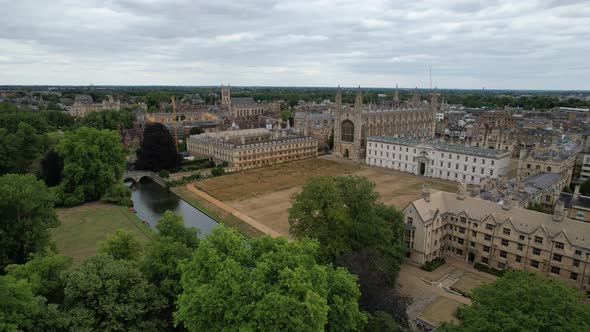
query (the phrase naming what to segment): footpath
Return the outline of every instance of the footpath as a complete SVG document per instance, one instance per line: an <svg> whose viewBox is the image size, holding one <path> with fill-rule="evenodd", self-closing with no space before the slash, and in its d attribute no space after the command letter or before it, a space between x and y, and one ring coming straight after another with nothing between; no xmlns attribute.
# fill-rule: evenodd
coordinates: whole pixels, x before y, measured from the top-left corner
<svg viewBox="0 0 590 332"><path fill-rule="evenodd" d="M204 199L210 203L222 209L228 213L236 217L265 234L274 237L283 236L280 233L272 229L240 211L218 200L204 192L198 189L192 184L188 183L186 187L190 192Z"/></svg>

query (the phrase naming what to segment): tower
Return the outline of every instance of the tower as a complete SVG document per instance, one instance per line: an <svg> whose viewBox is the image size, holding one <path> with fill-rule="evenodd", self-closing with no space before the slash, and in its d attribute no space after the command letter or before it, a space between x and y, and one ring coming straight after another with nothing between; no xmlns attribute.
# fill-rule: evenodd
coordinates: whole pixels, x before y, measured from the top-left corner
<svg viewBox="0 0 590 332"><path fill-rule="evenodd" d="M394 96L393 100L395 105L399 104L400 101L398 89L398 84L396 83L395 93Z"/></svg>
<svg viewBox="0 0 590 332"><path fill-rule="evenodd" d="M228 109L231 105L231 95L230 88L229 86L225 87L224 87L222 83L221 90L221 105L227 107Z"/></svg>

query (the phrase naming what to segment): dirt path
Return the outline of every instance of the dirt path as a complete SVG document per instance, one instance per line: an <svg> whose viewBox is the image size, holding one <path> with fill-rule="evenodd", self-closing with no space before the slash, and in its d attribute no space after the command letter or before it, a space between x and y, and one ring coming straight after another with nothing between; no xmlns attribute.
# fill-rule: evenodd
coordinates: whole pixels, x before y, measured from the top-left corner
<svg viewBox="0 0 590 332"><path fill-rule="evenodd" d="M216 199L200 190L196 189L192 184L187 184L186 187L189 191L208 201L210 203L224 210L234 216L240 219L244 222L250 225L258 230L263 233L274 237L281 236L282 234L274 230L232 207Z"/></svg>

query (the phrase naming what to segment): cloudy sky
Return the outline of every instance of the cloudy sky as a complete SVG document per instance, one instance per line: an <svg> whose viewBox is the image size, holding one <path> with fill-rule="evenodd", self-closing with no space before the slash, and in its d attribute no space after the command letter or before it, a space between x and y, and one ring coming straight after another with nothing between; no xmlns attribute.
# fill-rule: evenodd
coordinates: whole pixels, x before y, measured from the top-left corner
<svg viewBox="0 0 590 332"><path fill-rule="evenodd" d="M163 0L59 1L0 0L0 84L50 84L215 85L225 83L236 85L323 86L355 86L388 87L397 84L404 87L428 87L431 65L433 85L443 88L590 89L590 0L489 0L477 1L457 0L400 1L356 0L255 0Z"/></svg>

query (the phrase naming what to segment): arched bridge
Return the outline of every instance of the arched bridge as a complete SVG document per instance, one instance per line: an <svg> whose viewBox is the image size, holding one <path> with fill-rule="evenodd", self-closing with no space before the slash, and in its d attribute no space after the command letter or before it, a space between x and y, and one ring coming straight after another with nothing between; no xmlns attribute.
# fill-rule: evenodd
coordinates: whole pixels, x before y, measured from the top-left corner
<svg viewBox="0 0 590 332"><path fill-rule="evenodd" d="M155 182L165 187L167 182L163 179L157 174L153 172L149 171L125 171L122 176L123 180L124 181L129 179L136 182L139 182L142 178L147 177L154 181Z"/></svg>

